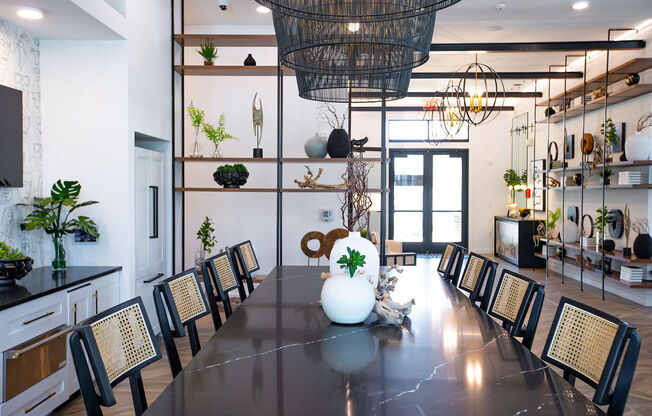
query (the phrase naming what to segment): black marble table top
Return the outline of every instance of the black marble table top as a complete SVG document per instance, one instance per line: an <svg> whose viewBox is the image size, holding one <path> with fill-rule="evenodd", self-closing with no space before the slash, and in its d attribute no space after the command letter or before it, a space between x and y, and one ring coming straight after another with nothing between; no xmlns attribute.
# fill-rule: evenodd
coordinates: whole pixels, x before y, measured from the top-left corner
<svg viewBox="0 0 652 416"><path fill-rule="evenodd" d="M120 266L72 266L63 271L53 271L51 267L34 268L28 275L17 281L15 285L4 287L0 285L0 310L2 310L48 295L57 291L66 289L78 284L104 276L122 269Z"/></svg>
<svg viewBox="0 0 652 416"><path fill-rule="evenodd" d="M379 324L374 313L362 324L348 327L332 324L319 306L322 267L284 266L274 270L150 406L147 415L421 415L603 415L601 411L573 387L546 366L458 291L434 275L416 267L405 267L393 296L396 301L405 302L414 296L416 303L408 320L400 328Z"/></svg>

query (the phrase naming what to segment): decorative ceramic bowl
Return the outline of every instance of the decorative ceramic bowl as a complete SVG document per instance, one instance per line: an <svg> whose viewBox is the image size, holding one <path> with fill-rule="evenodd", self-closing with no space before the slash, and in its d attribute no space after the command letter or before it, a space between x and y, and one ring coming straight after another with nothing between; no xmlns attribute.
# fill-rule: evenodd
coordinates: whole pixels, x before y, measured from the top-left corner
<svg viewBox="0 0 652 416"><path fill-rule="evenodd" d="M219 172L215 171L213 174L214 181L225 188L238 188L246 183L250 172L239 172L235 171Z"/></svg>
<svg viewBox="0 0 652 416"><path fill-rule="evenodd" d="M12 260L0 260L0 286L15 285L16 280L20 279L27 275L32 270L33 264L33 259L28 257L27 258Z"/></svg>

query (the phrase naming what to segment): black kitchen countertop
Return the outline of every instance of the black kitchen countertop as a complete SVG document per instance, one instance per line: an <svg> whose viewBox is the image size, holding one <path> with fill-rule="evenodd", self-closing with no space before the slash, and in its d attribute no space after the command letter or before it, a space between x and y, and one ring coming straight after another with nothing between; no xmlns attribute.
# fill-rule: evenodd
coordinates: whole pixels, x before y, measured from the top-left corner
<svg viewBox="0 0 652 416"><path fill-rule="evenodd" d="M0 285L0 310L4 310L48 295L52 293L72 287L78 284L99 278L118 271L122 270L122 266L71 266L63 271L53 271L51 267L42 267L33 269L28 275L17 281L16 285L8 286L4 287Z"/></svg>
<svg viewBox="0 0 652 416"><path fill-rule="evenodd" d="M145 414L158 416L214 414L218 415L420 415L604 415L601 410L504 330L457 289L441 279L434 269L418 266L404 268L392 297L401 303L415 297L416 302L409 317L400 328L382 324L373 313L360 325L338 325L330 322L319 303L324 267L280 266L273 270L149 407Z"/></svg>

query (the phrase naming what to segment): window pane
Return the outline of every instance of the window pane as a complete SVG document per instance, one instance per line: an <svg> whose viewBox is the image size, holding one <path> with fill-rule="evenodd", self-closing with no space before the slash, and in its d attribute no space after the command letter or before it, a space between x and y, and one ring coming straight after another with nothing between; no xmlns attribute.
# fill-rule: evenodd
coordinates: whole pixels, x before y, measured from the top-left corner
<svg viewBox="0 0 652 416"><path fill-rule="evenodd" d="M451 137L447 136L446 132L442 126L440 121L434 120L430 122L430 139L435 141L440 140L448 140L467 141L469 138L469 126L465 124L461 127L459 131L455 132L457 126L452 127L448 126L450 133L457 133Z"/></svg>
<svg viewBox="0 0 652 416"><path fill-rule="evenodd" d="M394 212L394 240L405 242L419 242L423 241L423 226L422 213L418 212L417 213L411 212Z"/></svg>
<svg viewBox="0 0 652 416"><path fill-rule="evenodd" d="M432 204L433 210L449 210L453 211L462 209L462 159L459 157L451 157L448 155L433 155L433 196Z"/></svg>
<svg viewBox="0 0 652 416"><path fill-rule="evenodd" d="M405 157L396 157L394 160L394 192L392 196L395 210L422 210L423 204L423 155L409 155Z"/></svg>
<svg viewBox="0 0 652 416"><path fill-rule="evenodd" d="M432 242L460 242L462 235L461 225L462 225L462 212L433 212L432 217L433 229Z"/></svg>
<svg viewBox="0 0 652 416"><path fill-rule="evenodd" d="M428 120L390 120L388 124L389 128L389 134L388 136L390 141L396 141L417 140L419 141L428 139Z"/></svg>

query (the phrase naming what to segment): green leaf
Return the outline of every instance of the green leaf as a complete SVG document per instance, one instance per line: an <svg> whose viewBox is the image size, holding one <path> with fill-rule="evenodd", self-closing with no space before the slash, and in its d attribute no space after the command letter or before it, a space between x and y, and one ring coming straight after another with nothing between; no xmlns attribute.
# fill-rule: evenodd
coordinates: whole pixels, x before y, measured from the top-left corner
<svg viewBox="0 0 652 416"><path fill-rule="evenodd" d="M52 187L51 194L51 198L53 202L57 202L63 200L72 199L76 199L79 195L81 190L81 186L78 181L66 181L58 180Z"/></svg>

